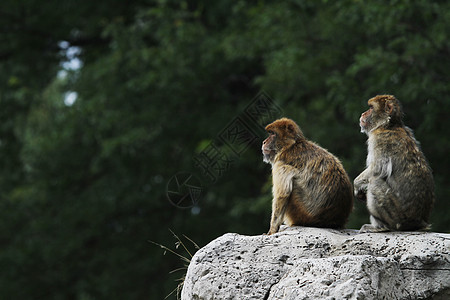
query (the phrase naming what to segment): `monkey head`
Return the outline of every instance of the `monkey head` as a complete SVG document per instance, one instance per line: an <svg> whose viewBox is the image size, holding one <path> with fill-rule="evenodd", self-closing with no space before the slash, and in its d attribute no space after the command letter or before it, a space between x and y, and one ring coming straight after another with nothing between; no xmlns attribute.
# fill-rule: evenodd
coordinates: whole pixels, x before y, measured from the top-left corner
<svg viewBox="0 0 450 300"><path fill-rule="evenodd" d="M380 127L388 127L398 125L402 125L402 118L403 114L402 109L400 103L394 96L390 95L379 95L372 98L368 101L369 108L367 111L363 112L359 120L361 129L361 132L368 134L373 130Z"/></svg>
<svg viewBox="0 0 450 300"><path fill-rule="evenodd" d="M272 123L267 125L265 129L269 135L263 142L262 145L263 160L267 163L273 163L277 154L287 148L291 146L304 137L302 132L297 124L293 120L285 118L277 120Z"/></svg>

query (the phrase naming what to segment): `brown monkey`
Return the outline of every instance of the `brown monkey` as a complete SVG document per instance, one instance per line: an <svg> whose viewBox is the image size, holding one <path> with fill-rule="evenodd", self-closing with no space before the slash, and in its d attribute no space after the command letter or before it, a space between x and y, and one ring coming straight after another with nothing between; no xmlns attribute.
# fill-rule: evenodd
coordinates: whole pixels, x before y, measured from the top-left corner
<svg viewBox="0 0 450 300"><path fill-rule="evenodd" d="M432 172L411 129L404 125L402 119L403 115L400 102L393 95L380 95L368 100L369 109L361 115L360 120L361 132L368 134L368 154L366 163L367 167L354 181L354 189L356 197L363 200L367 200L367 207L370 214L371 225L367 224L361 228L361 232L366 232L406 230L422 230L428 228L429 217L434 201L434 185Z"/></svg>
<svg viewBox="0 0 450 300"><path fill-rule="evenodd" d="M335 228L343 227L352 209L353 204L352 185L340 161L328 151L314 143L307 140L296 123L290 119L282 118L266 126L269 137L263 141L262 148L264 161L272 164L273 190L272 215L269 234L277 233L283 221L290 226L294 225Z"/></svg>

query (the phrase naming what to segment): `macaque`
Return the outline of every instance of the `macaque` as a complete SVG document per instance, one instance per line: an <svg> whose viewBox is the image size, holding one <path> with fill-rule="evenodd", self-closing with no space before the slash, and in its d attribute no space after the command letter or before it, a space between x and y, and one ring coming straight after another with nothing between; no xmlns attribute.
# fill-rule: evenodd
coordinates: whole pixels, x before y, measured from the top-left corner
<svg viewBox="0 0 450 300"><path fill-rule="evenodd" d="M279 231L280 226L284 221L287 226L297 225L304 226L336 228L343 228L353 207L353 195L351 182L340 161L325 149L306 139L299 127L293 120L282 118L266 126L269 137L263 141L262 150L264 162L272 164L273 195L271 223L268 235L273 234Z"/></svg>
<svg viewBox="0 0 450 300"><path fill-rule="evenodd" d="M412 130L403 124L403 112L399 101L393 95L378 95L368 101L369 109L360 116L360 121L361 132L368 134L368 153L365 170L354 180L354 191L357 198L367 202L367 207L370 214L370 224L363 225L360 232L401 231L424 230L429 229L429 217L434 201L434 183L431 169L428 164L418 142L415 138Z"/></svg>

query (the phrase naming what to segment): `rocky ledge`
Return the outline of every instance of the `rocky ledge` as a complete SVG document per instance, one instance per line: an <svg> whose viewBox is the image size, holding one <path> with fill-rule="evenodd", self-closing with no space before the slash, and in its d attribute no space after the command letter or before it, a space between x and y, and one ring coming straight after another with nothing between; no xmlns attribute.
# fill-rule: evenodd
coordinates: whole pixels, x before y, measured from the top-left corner
<svg viewBox="0 0 450 300"><path fill-rule="evenodd" d="M290 227L274 235L248 236L228 233L211 242L196 253L190 263L182 292L182 300L243 299L296 299L450 299L450 234L415 232L359 233L354 230L338 230L302 227Z"/></svg>

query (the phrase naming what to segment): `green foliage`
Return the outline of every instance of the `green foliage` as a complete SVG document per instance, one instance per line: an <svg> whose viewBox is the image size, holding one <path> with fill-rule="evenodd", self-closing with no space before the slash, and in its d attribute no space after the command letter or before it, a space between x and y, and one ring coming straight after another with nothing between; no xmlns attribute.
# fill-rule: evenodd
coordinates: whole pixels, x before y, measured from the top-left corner
<svg viewBox="0 0 450 300"><path fill-rule="evenodd" d="M434 171L437 200L432 219L434 231L450 232L449 207L445 200L450 196L449 131L450 4L445 1L343 1L162 1L17 1L7 0L0 5L0 69L0 267L0 299L162 299L176 287L178 275L168 274L181 265L176 257L166 256L148 240L168 246L173 240L167 228L190 237L201 246L223 233L260 234L267 231L270 214L270 167L261 162L260 143L264 136L261 130L255 130L258 140L241 153L216 181L209 180L195 164L194 158L212 143L217 142L220 132L239 116L260 90L267 91L286 115L298 121L306 136L324 146L341 158L350 176L354 178L365 166L365 136L359 133L358 119L370 97L383 93L395 94L404 105L406 124L413 128ZM191 172L201 180L204 190L196 208L183 210L170 204L166 196L168 180L179 171ZM364 205L357 202L348 226L356 229L369 220ZM76 102L65 104L63 96L72 91L77 93ZM72 55L82 61L79 69L68 66Z"/></svg>

